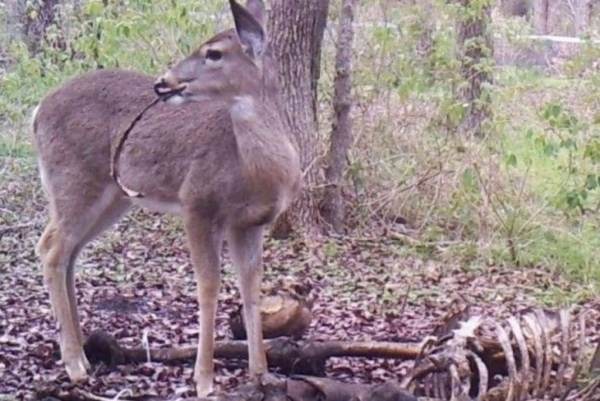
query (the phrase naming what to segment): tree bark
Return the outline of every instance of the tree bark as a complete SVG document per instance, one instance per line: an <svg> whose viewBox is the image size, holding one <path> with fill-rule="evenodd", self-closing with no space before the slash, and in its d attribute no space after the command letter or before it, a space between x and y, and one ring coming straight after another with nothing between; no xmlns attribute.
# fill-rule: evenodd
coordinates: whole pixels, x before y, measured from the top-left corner
<svg viewBox="0 0 600 401"><path fill-rule="evenodd" d="M533 26L535 34L544 35L548 33L548 22L549 16L550 0L534 0L532 14Z"/></svg>
<svg viewBox="0 0 600 401"><path fill-rule="evenodd" d="M471 0L459 0L464 11L458 25L458 37L461 65L461 74L465 82L460 94L460 101L466 105L465 113L458 129L466 135L484 137L484 123L492 116L489 101L484 90L485 85L492 82L492 74L486 63L493 61L493 46L489 29L491 18L491 1L486 2L482 7Z"/></svg>
<svg viewBox="0 0 600 401"><path fill-rule="evenodd" d="M592 6L592 0L580 0L578 1L574 1L571 3L573 6L574 32L575 36L581 37L585 35L589 27L590 22L591 18Z"/></svg>
<svg viewBox="0 0 600 401"><path fill-rule="evenodd" d="M343 0L338 31L338 39L336 53L336 74L334 86L334 93L333 106L335 115L331 135L326 176L327 186L322 207L322 213L324 218L336 232L341 233L344 227L345 214L342 189L344 174L347 168L348 153L352 139L352 121L350 116L352 100L352 61L353 25L355 0Z"/></svg>
<svg viewBox="0 0 600 401"><path fill-rule="evenodd" d="M500 0L500 8L502 12L505 16L512 17L518 16L521 17L527 16L529 12L530 4L529 6L529 1L525 0Z"/></svg>
<svg viewBox="0 0 600 401"><path fill-rule="evenodd" d="M268 31L270 39L270 48L277 65L279 83L283 93L282 110L286 117L288 128L296 140L305 177L303 193L288 212L283 215L276 224L273 232L274 236L283 237L289 235L290 231L299 231L300 227L310 230L318 222L317 203L311 189L319 180L317 164L317 87L320 71L321 47L330 0L272 0L268 23Z"/></svg>
<svg viewBox="0 0 600 401"><path fill-rule="evenodd" d="M325 376L326 363L329 358L336 357L352 357L385 358L404 360L413 360L419 357L421 350L419 343L328 341L313 341L295 342L281 336L280 338L265 341L266 354L269 366L279 368L284 374L305 374L319 376ZM155 362L170 363L175 363L192 360L196 357L197 346L175 348L153 349L121 347L114 337L102 332L96 332L86 339L84 347L86 355L91 363L102 362L109 366L133 363L143 363L150 359ZM215 359L248 359L248 350L246 341L218 341L215 345Z"/></svg>
<svg viewBox="0 0 600 401"><path fill-rule="evenodd" d="M55 22L56 16L56 7L60 4L60 0L44 0L40 2L34 2L34 4L24 10L24 13L21 18L23 34L30 52L30 53L34 54L38 52L42 44L45 37L46 29Z"/></svg>

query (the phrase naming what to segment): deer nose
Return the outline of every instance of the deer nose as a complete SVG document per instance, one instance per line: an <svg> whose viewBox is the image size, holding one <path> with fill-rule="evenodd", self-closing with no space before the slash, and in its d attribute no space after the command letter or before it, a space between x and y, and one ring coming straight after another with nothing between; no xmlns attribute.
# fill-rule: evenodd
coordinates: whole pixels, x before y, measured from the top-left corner
<svg viewBox="0 0 600 401"><path fill-rule="evenodd" d="M169 72L168 72L157 79L154 84L154 89L155 93L159 96L163 96L174 92L181 91L186 86L179 83L175 77Z"/></svg>

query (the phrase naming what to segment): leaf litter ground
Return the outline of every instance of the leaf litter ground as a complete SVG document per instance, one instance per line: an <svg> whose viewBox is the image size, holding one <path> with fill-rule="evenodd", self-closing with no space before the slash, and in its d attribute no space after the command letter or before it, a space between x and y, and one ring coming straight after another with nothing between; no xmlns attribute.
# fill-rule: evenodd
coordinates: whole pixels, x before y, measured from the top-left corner
<svg viewBox="0 0 600 401"><path fill-rule="evenodd" d="M314 319L306 337L312 339L418 341L433 332L457 303L470 305L472 313L501 318L539 305L539 295L550 289L572 295L585 289L543 269L524 269L489 266L481 269L468 270L456 264L420 258L393 239L373 235L338 239L321 237L302 241L267 241L264 258L267 284L286 276L312 287ZM177 220L133 209L113 230L108 231L84 250L77 263L77 296L84 333L102 330L115 336L123 345L139 347L145 337L152 347L190 345L196 341L196 317L195 282L182 231ZM57 333L34 248L46 220L46 204L33 167L19 159L2 164L0 192L0 396L29 400L54 389L71 388L58 356ZM105 397L124 395L129 399L174 398L193 395L193 363L170 365L148 363L111 369L103 366L95 367L88 382L80 386L87 391ZM327 366L330 376L341 380L378 383L403 377L411 363L378 359L373 360L332 358ZM217 325L218 339L231 338L228 326L229 315L238 308L239 296L232 267L225 253ZM224 390L246 380L246 362L217 361L217 381ZM597 342L600 325L600 298L586 295L578 304L589 312L589 340Z"/></svg>

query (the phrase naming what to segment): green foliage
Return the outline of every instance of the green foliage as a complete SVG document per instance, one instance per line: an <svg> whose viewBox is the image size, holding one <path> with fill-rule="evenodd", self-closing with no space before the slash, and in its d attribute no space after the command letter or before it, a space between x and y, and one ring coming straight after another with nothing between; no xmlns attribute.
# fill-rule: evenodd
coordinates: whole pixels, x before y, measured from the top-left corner
<svg viewBox="0 0 600 401"><path fill-rule="evenodd" d="M57 24L50 27L41 53L32 57L23 43L12 39L8 45L8 56L12 62L7 72L0 82L2 94L0 98L0 119L7 119L14 124L21 123L30 109L51 89L70 77L88 70L98 68L125 68L156 74L173 60L179 59L204 40L215 30L220 18L225 18L222 2L215 0L200 2L192 0L158 2L147 0L107 1L91 0L84 3L82 9L76 9L67 4L60 7Z"/></svg>
<svg viewBox="0 0 600 401"><path fill-rule="evenodd" d="M390 9L385 23L379 20L367 21L368 26L362 35L357 35L358 61L355 67L355 81L359 88L358 92L367 95L371 92L389 88L403 98L429 91L436 84L436 91L447 92L451 91L452 81L456 75L457 62L452 56L454 52L453 29L451 21L443 16L438 20L432 20L428 9L419 5L414 5Z"/></svg>
<svg viewBox="0 0 600 401"><path fill-rule="evenodd" d="M418 256L438 258L454 263L458 260L466 266L502 265L553 269L590 285L591 292L600 291L600 216L600 113L600 79L593 66L597 61L597 47L589 46L567 67L566 74L549 75L534 69L514 67L496 67L485 57L476 70L493 73L494 85L484 87L494 113L487 129L490 134L485 140L473 140L452 135L468 107L455 99L463 83L460 73L461 64L456 47L455 26L464 16L456 5L435 1L393 7L385 12L385 25L377 24L377 18L360 20L368 26L357 37L355 89L361 106L357 121L358 142L352 154L352 176L355 192L360 200L359 216L369 223L375 218L393 222L401 215L424 243L411 246ZM528 31L523 20L492 26L495 35L500 35L517 48L531 48L531 43L518 43ZM478 12L486 2L472 2ZM478 41L466 45L481 46Z"/></svg>
<svg viewBox="0 0 600 401"><path fill-rule="evenodd" d="M599 176L599 161L596 149L598 141L591 132L599 127L594 128L594 124L584 123L571 111L558 102L549 102L542 108L541 115L542 121L546 124L545 131L541 134L531 136L538 150L555 161L555 167L562 172L563 179L560 184L559 192L555 200L556 206L563 209L567 213L574 211L583 214L594 209L597 197L592 195L597 192Z"/></svg>

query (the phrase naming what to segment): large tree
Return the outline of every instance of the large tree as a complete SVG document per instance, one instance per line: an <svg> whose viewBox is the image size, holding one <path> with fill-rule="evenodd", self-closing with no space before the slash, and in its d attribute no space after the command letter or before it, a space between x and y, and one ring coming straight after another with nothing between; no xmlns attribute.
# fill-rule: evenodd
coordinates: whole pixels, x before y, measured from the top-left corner
<svg viewBox="0 0 600 401"><path fill-rule="evenodd" d="M286 235L290 232L314 228L317 222L317 201L312 189L319 179L318 163L316 163L317 153L317 85L320 71L321 47L329 6L329 0L271 0L268 27L271 49L279 70L277 75L283 92L282 107L290 129L298 144L302 166L305 171L304 189L300 198L289 211L281 217L274 230L276 236Z"/></svg>

